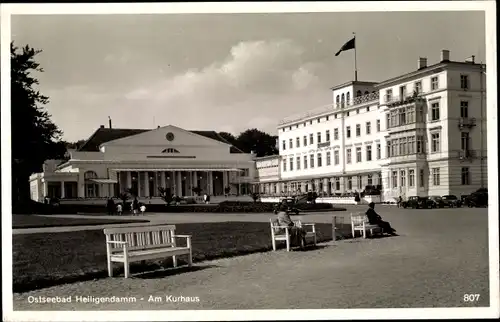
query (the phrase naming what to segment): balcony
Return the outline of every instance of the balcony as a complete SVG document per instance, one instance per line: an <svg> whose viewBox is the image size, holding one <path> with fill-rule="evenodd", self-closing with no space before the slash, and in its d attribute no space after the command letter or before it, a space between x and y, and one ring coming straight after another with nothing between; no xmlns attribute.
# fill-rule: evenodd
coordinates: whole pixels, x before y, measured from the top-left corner
<svg viewBox="0 0 500 322"><path fill-rule="evenodd" d="M425 100L421 95L422 94L418 93L415 92L411 94L404 94L399 96L387 95L384 96L384 101L387 106L391 107L414 103Z"/></svg>
<svg viewBox="0 0 500 322"><path fill-rule="evenodd" d="M477 157L477 153L475 150L471 150L467 149L468 150L461 150L457 151L458 156L459 160L463 162L467 161L471 161Z"/></svg>
<svg viewBox="0 0 500 322"><path fill-rule="evenodd" d="M318 150L319 148L328 147L330 146L330 142L329 141L327 142L318 143L317 145Z"/></svg>
<svg viewBox="0 0 500 322"><path fill-rule="evenodd" d="M390 165L402 163L408 163L415 162L423 160L426 160L427 156L427 154L423 153L414 153L410 154L398 155L391 156L385 160L387 161L383 163L386 165Z"/></svg>
<svg viewBox="0 0 500 322"><path fill-rule="evenodd" d="M458 125L460 129L467 128L472 128L472 127L476 126L476 120L475 118L461 117L458 122Z"/></svg>
<svg viewBox="0 0 500 322"><path fill-rule="evenodd" d="M336 103L335 107L338 109L351 107L354 106L360 105L365 103L374 102L378 100L379 98L379 92L375 92L373 93L372 93L356 97L353 98L353 100L345 103Z"/></svg>

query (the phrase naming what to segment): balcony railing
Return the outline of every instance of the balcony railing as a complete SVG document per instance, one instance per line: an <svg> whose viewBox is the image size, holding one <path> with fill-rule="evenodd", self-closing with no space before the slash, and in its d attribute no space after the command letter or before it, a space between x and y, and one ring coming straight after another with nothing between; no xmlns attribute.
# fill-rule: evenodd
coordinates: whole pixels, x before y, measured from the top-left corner
<svg viewBox="0 0 500 322"><path fill-rule="evenodd" d="M330 146L330 142L329 141L327 142L322 142L317 144L317 148L327 147Z"/></svg>
<svg viewBox="0 0 500 322"><path fill-rule="evenodd" d="M476 120L475 118L461 117L459 120L458 124L460 129L467 127L470 128L474 127L476 124Z"/></svg>
<svg viewBox="0 0 500 322"><path fill-rule="evenodd" d="M424 100L420 93L413 92L415 93L408 94L404 94L399 96L389 95L385 95L384 97L384 101L387 105L392 106L407 104L413 103L420 100Z"/></svg>
<svg viewBox="0 0 500 322"><path fill-rule="evenodd" d="M354 97L352 101L347 102L343 103L336 103L336 108L345 108L354 106L359 105L365 103L376 101L379 99L379 92L376 92L372 93L356 97Z"/></svg>
<svg viewBox="0 0 500 322"><path fill-rule="evenodd" d="M458 156L459 160L464 161L469 161L476 158L477 154L475 150L471 150L467 149L468 150L459 150L458 152Z"/></svg>

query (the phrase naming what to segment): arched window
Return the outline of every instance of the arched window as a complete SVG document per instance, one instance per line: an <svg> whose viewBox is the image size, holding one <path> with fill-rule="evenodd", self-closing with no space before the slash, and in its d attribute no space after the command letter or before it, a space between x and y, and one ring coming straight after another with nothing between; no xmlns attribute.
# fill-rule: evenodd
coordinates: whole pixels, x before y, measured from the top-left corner
<svg viewBox="0 0 500 322"><path fill-rule="evenodd" d="M362 96L362 91L360 90L359 89L356 93L356 95L357 97Z"/></svg>
<svg viewBox="0 0 500 322"><path fill-rule="evenodd" d="M336 104L338 105L340 102L340 97L338 94L336 97Z"/></svg>
<svg viewBox="0 0 500 322"><path fill-rule="evenodd" d="M346 104L349 105L350 101L350 92L347 92L346 97Z"/></svg>
<svg viewBox="0 0 500 322"><path fill-rule="evenodd" d="M345 101L345 94L342 94L341 97L341 106L344 107Z"/></svg>
<svg viewBox="0 0 500 322"><path fill-rule="evenodd" d="M368 95L369 93L369 91L366 91L365 90L364 95Z"/></svg>

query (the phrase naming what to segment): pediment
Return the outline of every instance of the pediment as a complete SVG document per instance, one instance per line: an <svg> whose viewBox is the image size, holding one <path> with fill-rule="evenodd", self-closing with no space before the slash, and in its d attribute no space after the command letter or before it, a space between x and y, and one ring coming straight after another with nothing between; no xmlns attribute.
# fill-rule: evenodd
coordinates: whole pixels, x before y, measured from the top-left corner
<svg viewBox="0 0 500 322"><path fill-rule="evenodd" d="M200 147L207 146L217 147L225 146L229 147L230 145L214 139L198 134L183 129L169 124L168 126L162 127L134 135L107 142L101 145L104 146L164 146L164 153L174 154L180 152L174 147L181 146L196 146Z"/></svg>

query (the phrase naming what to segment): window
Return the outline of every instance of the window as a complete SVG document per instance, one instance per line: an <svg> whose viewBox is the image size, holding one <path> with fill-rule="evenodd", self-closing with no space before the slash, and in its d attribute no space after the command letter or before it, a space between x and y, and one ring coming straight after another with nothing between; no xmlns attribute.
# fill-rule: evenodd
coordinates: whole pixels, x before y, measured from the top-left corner
<svg viewBox="0 0 500 322"><path fill-rule="evenodd" d="M343 108L345 105L345 94L341 94L341 107Z"/></svg>
<svg viewBox="0 0 500 322"><path fill-rule="evenodd" d="M292 149L293 147L293 140L291 139L289 139L289 148Z"/></svg>
<svg viewBox="0 0 500 322"><path fill-rule="evenodd" d="M312 132L309 136L309 144L312 145L313 143L313 136Z"/></svg>
<svg viewBox="0 0 500 322"><path fill-rule="evenodd" d="M440 133L434 133L432 134L431 135L431 152L435 153L436 152L440 152Z"/></svg>
<svg viewBox="0 0 500 322"><path fill-rule="evenodd" d="M391 141L387 141L386 144L386 157L391 157L392 146Z"/></svg>
<svg viewBox="0 0 500 322"><path fill-rule="evenodd" d="M372 146L370 145L368 146L366 146L366 161L372 161Z"/></svg>
<svg viewBox="0 0 500 322"><path fill-rule="evenodd" d="M350 176L346 179L348 179L347 182L348 180L347 184L347 188L348 190L352 190L352 177Z"/></svg>
<svg viewBox="0 0 500 322"><path fill-rule="evenodd" d="M347 92L346 97L346 105L350 105L350 92Z"/></svg>
<svg viewBox="0 0 500 322"><path fill-rule="evenodd" d="M391 126L391 116L388 112L386 115L386 129L389 129Z"/></svg>
<svg viewBox="0 0 500 322"><path fill-rule="evenodd" d="M420 81L416 82L415 81L414 91L417 93L422 93L422 82Z"/></svg>
<svg viewBox="0 0 500 322"><path fill-rule="evenodd" d="M317 135L317 143L320 144L321 142L321 132L318 132Z"/></svg>
<svg viewBox="0 0 500 322"><path fill-rule="evenodd" d="M461 86L460 84L461 88L461 89L465 90L469 89L469 82L468 75L461 75L460 78Z"/></svg>
<svg viewBox="0 0 500 322"><path fill-rule="evenodd" d="M359 162L357 163L361 162L362 158L362 156L361 147L357 147L356 150L356 162Z"/></svg>
<svg viewBox="0 0 500 322"><path fill-rule="evenodd" d="M287 171L287 160L285 159L283 159L283 171Z"/></svg>
<svg viewBox="0 0 500 322"><path fill-rule="evenodd" d="M439 87L439 80L437 76L431 78L431 90L437 90Z"/></svg>
<svg viewBox="0 0 500 322"><path fill-rule="evenodd" d="M360 112L360 110L358 109L356 109L356 114L359 114Z"/></svg>
<svg viewBox="0 0 500 322"><path fill-rule="evenodd" d="M461 101L460 104L460 117L464 118L468 118L468 101Z"/></svg>
<svg viewBox="0 0 500 322"><path fill-rule="evenodd" d="M339 105L340 101L340 97L338 94L336 97L336 101L337 107Z"/></svg>
<svg viewBox="0 0 500 322"><path fill-rule="evenodd" d="M370 173L368 176L367 174L367 185L371 185L369 186L373 185L373 177Z"/></svg>
<svg viewBox="0 0 500 322"><path fill-rule="evenodd" d="M392 89L388 89L387 91L386 89L386 93L385 100L386 102L390 102L392 99L392 93L393 93Z"/></svg>
<svg viewBox="0 0 500 322"><path fill-rule="evenodd" d="M329 121L329 116L326 116L326 121Z"/></svg>
<svg viewBox="0 0 500 322"><path fill-rule="evenodd" d="M400 155L406 155L407 153L407 139L406 137L404 138L400 138Z"/></svg>
<svg viewBox="0 0 500 322"><path fill-rule="evenodd" d="M432 169L433 181L433 185L438 186L440 185L440 168L434 168Z"/></svg>
<svg viewBox="0 0 500 322"><path fill-rule="evenodd" d="M310 123L311 126L313 124L313 120L310 120L309 124Z"/></svg>
<svg viewBox="0 0 500 322"><path fill-rule="evenodd" d="M392 171L392 188L397 188L398 184L397 180L398 172L399 171Z"/></svg>
<svg viewBox="0 0 500 322"><path fill-rule="evenodd" d="M391 141L391 156L397 156L398 154L399 141L398 139L394 139L392 140Z"/></svg>
<svg viewBox="0 0 500 322"><path fill-rule="evenodd" d="M371 122L366 122L366 133L367 135L371 134Z"/></svg>
<svg viewBox="0 0 500 322"><path fill-rule="evenodd" d="M417 138L417 148L416 152L419 153L425 153L424 148L424 137L421 135L419 135L415 138Z"/></svg>
<svg viewBox="0 0 500 322"><path fill-rule="evenodd" d="M432 103L431 106L431 120L434 121L439 120L440 118L440 110L439 103Z"/></svg>
<svg viewBox="0 0 500 322"><path fill-rule="evenodd" d="M322 153L317 153L317 167L322 167Z"/></svg>
<svg viewBox="0 0 500 322"><path fill-rule="evenodd" d="M347 149L346 156L346 161L349 165L351 162L351 156L352 158L351 153L351 149Z"/></svg>
<svg viewBox="0 0 500 322"><path fill-rule="evenodd" d="M290 171L293 171L293 167L294 163L293 162L293 158L290 158L289 162L290 164Z"/></svg>
<svg viewBox="0 0 500 322"><path fill-rule="evenodd" d="M360 124L357 124L356 127L356 135L358 138L361 134Z"/></svg>
<svg viewBox="0 0 500 322"><path fill-rule="evenodd" d="M400 186L402 187L406 187L406 170L401 170L400 173Z"/></svg>
<svg viewBox="0 0 500 322"><path fill-rule="evenodd" d="M409 172L409 185L410 187L414 187L415 183L415 171L414 169L410 169Z"/></svg>
<svg viewBox="0 0 500 322"><path fill-rule="evenodd" d="M303 159L304 169L307 169L308 167L308 163L307 156L304 156Z"/></svg>
<svg viewBox="0 0 500 322"><path fill-rule="evenodd" d="M380 120L377 120L376 123L376 131L379 132L380 132L381 128L381 124Z"/></svg>
<svg viewBox="0 0 500 322"><path fill-rule="evenodd" d="M347 126L346 129L346 137L349 138L351 137L351 133L350 126Z"/></svg>
<svg viewBox="0 0 500 322"><path fill-rule="evenodd" d="M326 165L329 166L331 165L331 152L327 151L329 152L326 152Z"/></svg>
<svg viewBox="0 0 500 322"><path fill-rule="evenodd" d="M334 164L337 165L339 164L339 151L337 150L335 151L334 152Z"/></svg>
<svg viewBox="0 0 500 322"><path fill-rule="evenodd" d="M366 107L366 111L369 112L370 111L370 107L368 107L370 106Z"/></svg>
<svg viewBox="0 0 500 322"><path fill-rule="evenodd" d="M329 142L330 140L330 131L328 130L326 130L326 142Z"/></svg>
<svg viewBox="0 0 500 322"><path fill-rule="evenodd" d="M349 117L350 116L350 112L346 112L346 116Z"/></svg>
<svg viewBox="0 0 500 322"><path fill-rule="evenodd" d="M312 153L310 156L310 168L314 168L314 156Z"/></svg>
<svg viewBox="0 0 500 322"><path fill-rule="evenodd" d="M414 154L415 152L415 136L411 136L409 137L408 138L407 153L410 154Z"/></svg>
<svg viewBox="0 0 500 322"><path fill-rule="evenodd" d="M357 176L357 185L358 189L362 189L362 176Z"/></svg>
<svg viewBox="0 0 500 322"><path fill-rule="evenodd" d="M335 190L340 190L340 178L336 177L335 180Z"/></svg>
<svg viewBox="0 0 500 322"><path fill-rule="evenodd" d="M322 118L318 118L317 121L317 123L320 123L321 119Z"/></svg>
<svg viewBox="0 0 500 322"><path fill-rule="evenodd" d="M420 176L420 187L424 187L425 186L424 177L425 179L424 173L424 169L420 169L419 178Z"/></svg>
<svg viewBox="0 0 500 322"><path fill-rule="evenodd" d="M282 150L286 150L286 141L284 140L282 140Z"/></svg>
<svg viewBox="0 0 500 322"><path fill-rule="evenodd" d="M307 136L303 136L303 143L304 147L307 146Z"/></svg>
<svg viewBox="0 0 500 322"><path fill-rule="evenodd" d="M338 128L335 128L334 131L334 140L338 140L339 138L339 133Z"/></svg>
<svg viewBox="0 0 500 322"><path fill-rule="evenodd" d="M469 133L467 132L461 132L461 150L464 151L469 151L469 144L470 140L469 137Z"/></svg>
<svg viewBox="0 0 500 322"><path fill-rule="evenodd" d="M300 146L300 139L298 136L296 139L296 147L299 148Z"/></svg>
<svg viewBox="0 0 500 322"><path fill-rule="evenodd" d="M356 92L356 96L358 97L363 95L362 94L361 90L359 90Z"/></svg>
<svg viewBox="0 0 500 322"><path fill-rule="evenodd" d="M464 185L470 185L470 177L469 168L467 167L462 167L461 172L461 184Z"/></svg>
<svg viewBox="0 0 500 322"><path fill-rule="evenodd" d="M422 122L424 121L424 117L423 106L419 105L418 107L417 105L416 116L416 122Z"/></svg>
<svg viewBox="0 0 500 322"><path fill-rule="evenodd" d="M381 145L379 142L377 145L377 159L381 159Z"/></svg>
<svg viewBox="0 0 500 322"><path fill-rule="evenodd" d="M415 117L415 107L413 106L408 106L406 110L406 123L409 124L414 123L416 118Z"/></svg>
<svg viewBox="0 0 500 322"><path fill-rule="evenodd" d="M402 86L400 86L399 91L400 98L401 100L405 98L406 96L406 86L404 85Z"/></svg>

